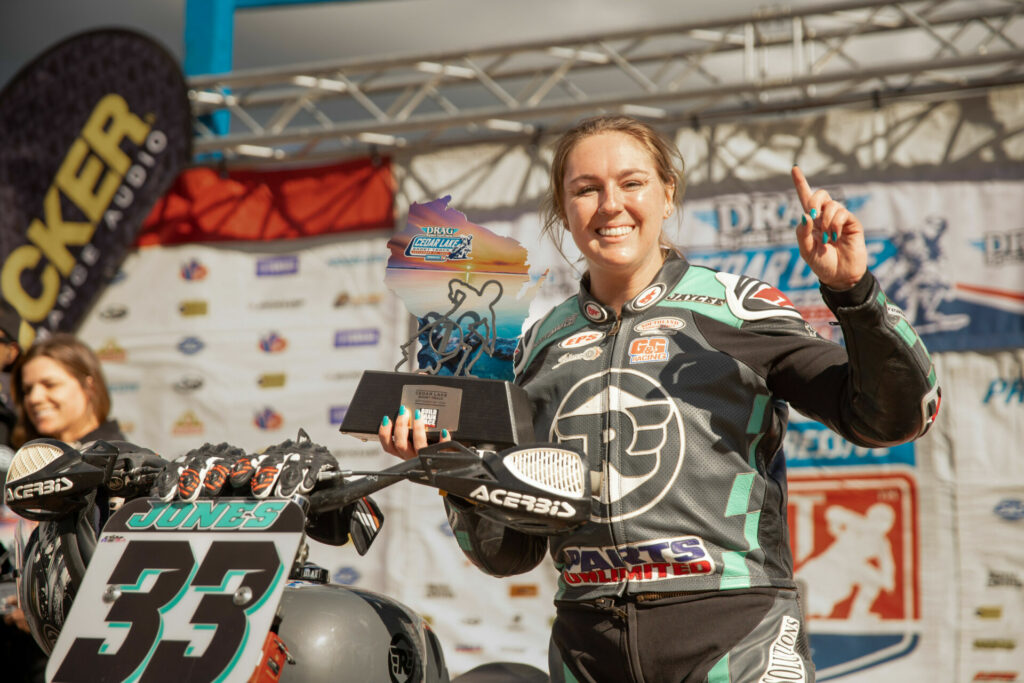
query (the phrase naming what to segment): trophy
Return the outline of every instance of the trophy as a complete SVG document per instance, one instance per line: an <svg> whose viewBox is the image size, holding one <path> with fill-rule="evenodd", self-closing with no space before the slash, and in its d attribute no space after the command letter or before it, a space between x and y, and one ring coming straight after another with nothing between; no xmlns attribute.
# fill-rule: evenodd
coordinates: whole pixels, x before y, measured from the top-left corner
<svg viewBox="0 0 1024 683"><path fill-rule="evenodd" d="M488 444L498 449L533 441L532 409L524 389L511 383L513 352L529 307L529 297L539 286L523 287L530 280L525 249L513 239L501 237L469 221L459 212L448 208L449 196L423 204L412 204L406 230L390 240L386 282L402 299L417 321L416 331L401 348L403 357L393 371L364 371L339 430L365 440L376 437L382 416L393 416L400 405L419 413L427 428L428 440L436 441L445 428L453 439L469 446ZM410 363L413 350L418 372L398 371ZM510 297L505 295L513 286L528 296Z"/></svg>

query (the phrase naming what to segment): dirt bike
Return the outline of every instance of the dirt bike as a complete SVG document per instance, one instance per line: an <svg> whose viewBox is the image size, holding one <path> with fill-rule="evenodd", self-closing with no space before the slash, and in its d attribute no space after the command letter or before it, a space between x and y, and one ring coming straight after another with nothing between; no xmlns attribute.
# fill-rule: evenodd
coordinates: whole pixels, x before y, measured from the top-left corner
<svg viewBox="0 0 1024 683"><path fill-rule="evenodd" d="M168 465L146 449L124 442L95 442L79 451L57 440L39 439L24 445L14 456L5 487L5 501L17 514L40 522L27 547L20 549L20 597L37 641L49 654L47 681L255 681L329 681L446 683L450 680L439 641L423 619L396 600L374 592L327 583L326 570L306 564L306 532L331 514L348 526L340 531L367 548L384 520L368 495L403 480L429 486L474 503L477 513L529 533L556 534L583 524L589 514L585 469L579 453L551 443L498 451L448 441L422 449L418 457L376 472L320 471L311 489L285 497L251 495L168 500L147 496ZM546 674L524 664L489 664L455 678L454 683L493 681L547 681ZM97 497L125 502L99 525ZM300 454L312 444L303 433L283 450Z"/></svg>

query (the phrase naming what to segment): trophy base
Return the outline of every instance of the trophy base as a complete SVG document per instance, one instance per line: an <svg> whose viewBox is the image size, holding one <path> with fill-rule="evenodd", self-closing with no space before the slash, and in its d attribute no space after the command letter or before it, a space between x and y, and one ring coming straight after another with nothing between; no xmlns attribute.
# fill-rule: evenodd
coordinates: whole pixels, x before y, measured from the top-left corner
<svg viewBox="0 0 1024 683"><path fill-rule="evenodd" d="M411 411L420 410L422 420L427 424L428 441L437 441L442 429L447 429L451 438L469 446L490 444L499 449L535 441L532 422L532 408L527 394L521 387L505 381L462 376L423 375L402 372L364 371L339 431L364 440L375 439L383 417L395 418L400 405Z"/></svg>

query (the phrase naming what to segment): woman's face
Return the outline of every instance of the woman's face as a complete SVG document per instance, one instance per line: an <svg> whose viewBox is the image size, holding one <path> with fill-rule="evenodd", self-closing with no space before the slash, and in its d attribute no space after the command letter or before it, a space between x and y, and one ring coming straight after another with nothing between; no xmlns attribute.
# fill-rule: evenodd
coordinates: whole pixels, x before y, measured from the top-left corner
<svg viewBox="0 0 1024 683"><path fill-rule="evenodd" d="M586 137L578 142L568 155L563 183L563 190L566 224L576 244L586 259L592 275L621 273L656 272L662 261L659 246L662 224L672 208L672 188L661 181L650 153L632 136L618 132L606 132Z"/></svg>
<svg viewBox="0 0 1024 683"><path fill-rule="evenodd" d="M28 418L40 434L68 442L76 441L97 427L98 421L89 396L82 384L57 361L45 356L38 356L27 362L22 368L21 381L22 402Z"/></svg>

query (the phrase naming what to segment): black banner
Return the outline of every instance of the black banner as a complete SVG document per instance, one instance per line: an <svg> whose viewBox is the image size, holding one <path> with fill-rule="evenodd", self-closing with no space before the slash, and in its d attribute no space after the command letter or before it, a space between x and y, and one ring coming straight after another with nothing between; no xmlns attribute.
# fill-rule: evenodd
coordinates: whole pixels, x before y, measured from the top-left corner
<svg viewBox="0 0 1024 683"><path fill-rule="evenodd" d="M74 331L100 292L115 275L149 212L191 157L191 115L184 78L174 57L151 39L131 31L112 29L86 32L59 43L22 69L0 93L0 287L4 299L17 309L38 335L59 331Z"/></svg>

